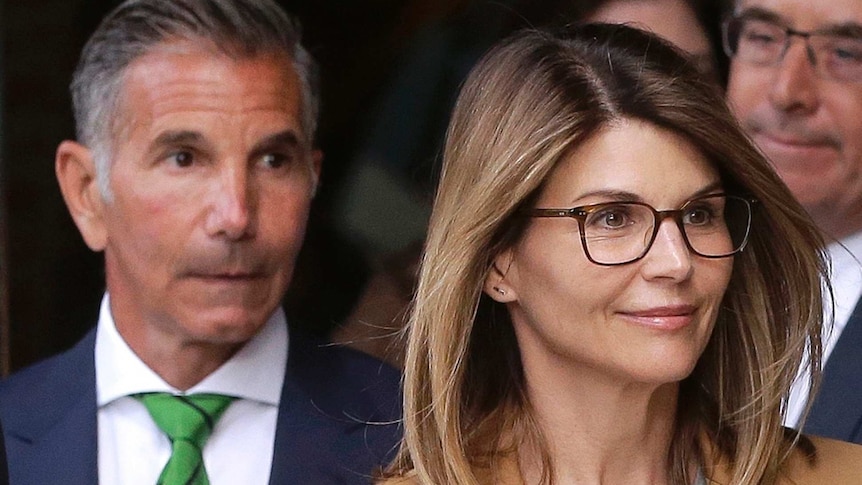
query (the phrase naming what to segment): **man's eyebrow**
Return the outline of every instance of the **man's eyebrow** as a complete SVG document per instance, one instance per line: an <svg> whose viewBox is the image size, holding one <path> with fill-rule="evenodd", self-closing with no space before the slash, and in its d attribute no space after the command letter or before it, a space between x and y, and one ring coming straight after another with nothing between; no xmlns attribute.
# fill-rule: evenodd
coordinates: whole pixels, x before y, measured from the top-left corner
<svg viewBox="0 0 862 485"><path fill-rule="evenodd" d="M197 145L202 143L206 140L201 133L189 130L169 130L161 133L155 138L151 144L152 147L168 146L191 145Z"/></svg>
<svg viewBox="0 0 862 485"><path fill-rule="evenodd" d="M733 15L738 18L759 20L782 25L786 25L789 23L781 16L775 12L758 7L751 7L740 10Z"/></svg>
<svg viewBox="0 0 862 485"><path fill-rule="evenodd" d="M828 24L815 30L810 33L833 35L843 37L858 37L862 38L862 24L854 21L848 21L841 23ZM788 27L791 27L791 23L785 18L775 12L758 7L751 7L741 10L734 15L738 18L751 19L764 21Z"/></svg>
<svg viewBox="0 0 862 485"><path fill-rule="evenodd" d="M287 148L292 149L299 147L301 145L300 140L296 133L292 130L286 130L268 136L257 142L252 150L252 153L257 154L265 153L277 149L283 149Z"/></svg>
<svg viewBox="0 0 862 485"><path fill-rule="evenodd" d="M826 34L840 37L857 38L862 38L862 24L857 22L849 21L842 23L829 25L823 28L819 28L814 32L821 34Z"/></svg>

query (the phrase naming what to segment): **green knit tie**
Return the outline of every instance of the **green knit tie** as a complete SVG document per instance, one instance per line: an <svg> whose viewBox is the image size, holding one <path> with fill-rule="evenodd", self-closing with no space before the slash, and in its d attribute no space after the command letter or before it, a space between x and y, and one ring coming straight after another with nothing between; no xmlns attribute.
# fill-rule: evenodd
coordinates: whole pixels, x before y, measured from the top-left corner
<svg viewBox="0 0 862 485"><path fill-rule="evenodd" d="M209 485L209 480L203 464L202 450L214 427L215 423L234 398L215 394L174 395L167 393L145 393L132 396L144 404L155 422L171 441L172 453L158 480L157 485Z"/></svg>

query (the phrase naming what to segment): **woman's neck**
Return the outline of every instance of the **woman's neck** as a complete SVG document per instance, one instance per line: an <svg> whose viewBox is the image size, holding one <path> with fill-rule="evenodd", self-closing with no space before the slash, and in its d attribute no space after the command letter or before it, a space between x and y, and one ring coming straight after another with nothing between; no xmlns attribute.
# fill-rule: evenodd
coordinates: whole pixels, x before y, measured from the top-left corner
<svg viewBox="0 0 862 485"><path fill-rule="evenodd" d="M570 369L565 366L551 366L531 370L524 366L529 399L548 452L552 458L553 474L558 484L657 484L668 483L669 471L669 450L674 431L677 408L678 384L649 385L620 382L588 369ZM523 474L528 484L539 483L541 475L541 460L538 446L526 444L520 457Z"/></svg>

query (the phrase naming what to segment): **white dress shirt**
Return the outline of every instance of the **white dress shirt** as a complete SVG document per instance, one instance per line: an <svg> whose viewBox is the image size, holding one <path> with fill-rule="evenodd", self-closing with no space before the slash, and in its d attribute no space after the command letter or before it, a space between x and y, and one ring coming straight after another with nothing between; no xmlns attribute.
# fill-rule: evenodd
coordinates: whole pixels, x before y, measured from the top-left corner
<svg viewBox="0 0 862 485"><path fill-rule="evenodd" d="M288 349L288 335L284 312L279 308L257 335L224 364L184 394L217 393L240 397L227 408L218 421L203 451L204 464L212 485L251 485L268 483L273 453L276 423ZM143 392L167 392L183 394L168 384L143 363L118 333L110 311L108 294L102 300L96 336L95 352L96 388L98 411L98 458L99 480L101 485L154 485L172 452L169 440L153 421L144 405L128 395Z"/></svg>
<svg viewBox="0 0 862 485"><path fill-rule="evenodd" d="M836 346L838 340L862 294L862 235L862 231L829 245L827 249L831 259L831 268L830 281L833 289L834 305L834 322L832 318L832 308L828 300L824 301L823 367ZM806 365L804 365L792 387L786 409L784 424L789 427L797 428L805 407L810 386L810 373Z"/></svg>

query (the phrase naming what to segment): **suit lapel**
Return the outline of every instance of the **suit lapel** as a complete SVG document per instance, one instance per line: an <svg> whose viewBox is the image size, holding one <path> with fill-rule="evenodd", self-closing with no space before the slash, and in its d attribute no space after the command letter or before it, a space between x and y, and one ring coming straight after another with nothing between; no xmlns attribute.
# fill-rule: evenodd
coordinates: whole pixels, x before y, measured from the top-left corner
<svg viewBox="0 0 862 485"><path fill-rule="evenodd" d="M862 443L862 434L859 429L862 424L862 392L859 385L862 381L862 299L857 304L835 347L826 364L820 391L815 399L809 416L804 428L805 433L842 440Z"/></svg>
<svg viewBox="0 0 862 485"><path fill-rule="evenodd" d="M346 350L323 345L296 332L291 332L289 355L279 408L270 481L270 485L315 484L339 485L368 484L372 482L370 475L375 467L387 462L400 434L396 426L368 425L393 421L401 414L391 408L398 398L398 378L393 369L382 372L380 382L375 378L385 365L369 358L358 358Z"/></svg>
<svg viewBox="0 0 862 485"><path fill-rule="evenodd" d="M337 477L337 461L331 456L335 447L331 440L332 436L338 432L326 419L322 419L322 412L314 407L313 400L297 383L294 376L286 373L278 416L270 481L270 485L285 485L311 483L343 483Z"/></svg>
<svg viewBox="0 0 862 485"><path fill-rule="evenodd" d="M340 461L337 452L342 431L320 406L319 399L328 397L309 394L309 371L315 368L308 361L311 342L308 342L291 332L287 367L281 393L270 477L269 485L287 485L311 483L329 484L348 483L341 475L339 468ZM337 379L338 376L314 375L314 379Z"/></svg>

